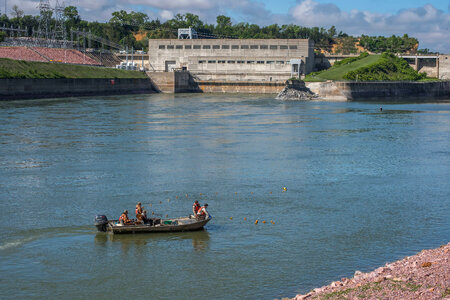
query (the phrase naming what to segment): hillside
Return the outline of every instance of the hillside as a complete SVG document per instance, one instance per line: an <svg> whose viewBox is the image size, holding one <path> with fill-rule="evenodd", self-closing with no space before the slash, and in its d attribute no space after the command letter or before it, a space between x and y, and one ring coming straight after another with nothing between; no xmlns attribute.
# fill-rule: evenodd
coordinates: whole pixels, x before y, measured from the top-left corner
<svg viewBox="0 0 450 300"><path fill-rule="evenodd" d="M330 80L337 81L347 80L354 81L406 81L431 80L426 78L426 73L419 73L412 68L404 59L398 57L390 53L386 52L380 55L370 55L364 53L357 57L348 58L338 62L329 69L307 75L304 81L309 82L317 82Z"/></svg>
<svg viewBox="0 0 450 300"><path fill-rule="evenodd" d="M0 58L0 78L109 78L147 78L146 74L142 72L121 70L117 69L63 64L24 61L7 59L8 58Z"/></svg>
<svg viewBox="0 0 450 300"><path fill-rule="evenodd" d="M341 80L345 80L344 77L347 73L373 64L380 60L381 55L371 55L361 58L362 54L358 60L350 59L343 60L342 63L338 64L337 63L329 69L318 72L315 72L307 75L304 81L308 82L321 81L333 80L337 81Z"/></svg>
<svg viewBox="0 0 450 300"><path fill-rule="evenodd" d="M415 70L403 59L398 57L391 53L386 52L382 54L380 59L373 64L367 65L351 71L344 75L344 79L350 80L373 81L415 81L425 79L427 75L426 73L419 73Z"/></svg>

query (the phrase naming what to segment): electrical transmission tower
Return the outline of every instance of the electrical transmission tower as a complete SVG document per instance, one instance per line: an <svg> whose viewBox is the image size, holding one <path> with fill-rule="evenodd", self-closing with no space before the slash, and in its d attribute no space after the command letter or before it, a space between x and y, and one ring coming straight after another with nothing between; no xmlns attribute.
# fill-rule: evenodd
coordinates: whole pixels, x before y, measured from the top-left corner
<svg viewBox="0 0 450 300"><path fill-rule="evenodd" d="M39 6L38 7L40 12L38 33L39 31L39 37L47 40L51 37L50 34L50 29L52 10L50 6L49 0L40 0Z"/></svg>
<svg viewBox="0 0 450 300"><path fill-rule="evenodd" d="M63 42L63 47L65 47L66 37L66 32L64 22L65 22L64 11L65 7L63 2L60 3L59 0L56 0L55 9L54 8L55 14L55 28L53 34L53 38L54 40L58 40Z"/></svg>

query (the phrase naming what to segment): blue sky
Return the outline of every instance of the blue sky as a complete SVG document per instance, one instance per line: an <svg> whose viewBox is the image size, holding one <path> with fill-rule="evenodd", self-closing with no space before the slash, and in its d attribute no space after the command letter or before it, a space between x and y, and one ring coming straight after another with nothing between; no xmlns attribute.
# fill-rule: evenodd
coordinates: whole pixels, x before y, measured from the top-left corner
<svg viewBox="0 0 450 300"><path fill-rule="evenodd" d="M391 1L381 0L356 0L358 1L350 0L318 0L315 2L324 3L334 3L343 10L348 11L353 9L364 10L381 13L394 13L402 9L413 7L419 7L428 3L441 10L447 10L450 3L450 1L440 0L425 1L421 0L395 0ZM280 13L286 12L286 7L290 7L295 5L297 1L293 0L259 0L258 2L264 3L267 7L269 9L275 12Z"/></svg>
<svg viewBox="0 0 450 300"><path fill-rule="evenodd" d="M426 1L414 0L260 0L65 0L66 5L78 6L81 17L88 20L106 21L110 19L111 13L118 10L139 11L148 14L150 18L164 21L171 18L176 14L189 12L199 15L201 19L209 23L215 23L216 16L222 14L230 16L234 23L242 22L255 23L259 25L279 24L295 24L308 27L316 26L328 28L333 25L340 31L357 36L362 34L387 36L408 34L419 39L420 48L426 48L443 53L450 54L450 0L432 0ZM9 7L16 4L28 14L38 14L37 6L40 0L8 0ZM50 0L52 6L56 0ZM5 0L0 0L0 8L1 4Z"/></svg>

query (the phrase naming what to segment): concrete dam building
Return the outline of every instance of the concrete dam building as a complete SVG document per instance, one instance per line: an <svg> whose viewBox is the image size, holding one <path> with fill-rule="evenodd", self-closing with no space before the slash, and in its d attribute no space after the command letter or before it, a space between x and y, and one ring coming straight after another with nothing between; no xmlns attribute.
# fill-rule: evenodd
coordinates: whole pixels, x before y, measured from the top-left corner
<svg viewBox="0 0 450 300"><path fill-rule="evenodd" d="M150 39L149 44L149 72L169 72L175 70L187 70L199 80L248 81L284 81L294 75L301 76L312 72L314 64L314 45L312 40L306 39Z"/></svg>

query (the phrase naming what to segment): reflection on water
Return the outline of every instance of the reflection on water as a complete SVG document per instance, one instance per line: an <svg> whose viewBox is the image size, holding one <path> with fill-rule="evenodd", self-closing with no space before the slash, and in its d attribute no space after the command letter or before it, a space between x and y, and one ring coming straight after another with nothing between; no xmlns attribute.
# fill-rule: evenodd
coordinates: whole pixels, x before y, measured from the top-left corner
<svg viewBox="0 0 450 300"><path fill-rule="evenodd" d="M191 240L192 244L193 250L198 251L204 251L209 247L210 235L207 230L198 230L200 231L186 232L162 233L153 233L131 234L123 234L97 233L94 238L94 241L97 246L106 247L112 243L119 243L125 253L131 247L144 247L150 245L154 245L161 241Z"/></svg>

